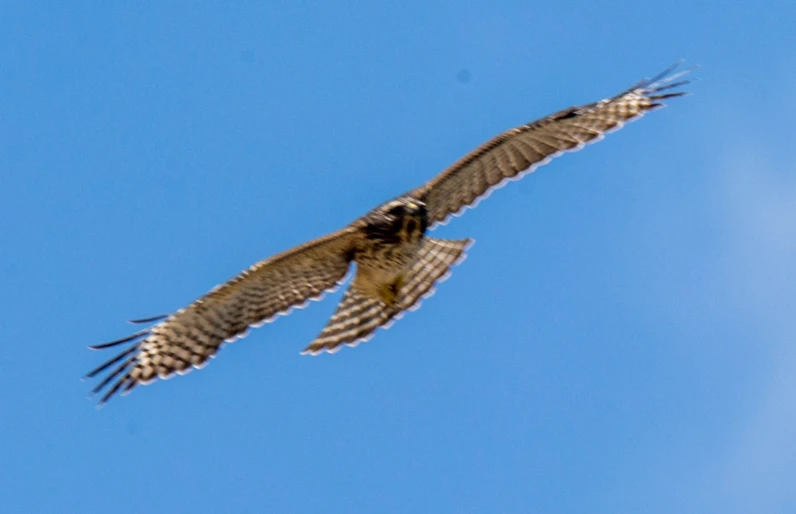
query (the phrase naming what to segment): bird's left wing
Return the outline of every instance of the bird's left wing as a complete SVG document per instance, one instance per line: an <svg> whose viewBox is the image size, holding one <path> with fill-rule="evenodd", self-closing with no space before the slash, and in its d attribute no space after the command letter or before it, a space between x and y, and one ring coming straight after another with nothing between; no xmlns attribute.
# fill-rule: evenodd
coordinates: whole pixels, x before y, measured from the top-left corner
<svg viewBox="0 0 796 514"><path fill-rule="evenodd" d="M611 98L583 106L570 108L500 134L464 157L426 184L410 193L426 202L430 227L445 222L449 216L457 214L466 207L472 205L509 179L518 178L566 151L578 150L586 144L600 140L603 135L661 106L663 100L686 94L670 90L689 81L674 81L694 68L674 73L675 65L652 79L646 80Z"/></svg>
<svg viewBox="0 0 796 514"><path fill-rule="evenodd" d="M93 389L94 394L111 385L100 401L104 403L118 392L127 393L137 385L149 383L156 378L167 378L176 373L184 374L195 367L199 368L218 352L223 343L244 336L249 327L264 323L311 299L319 298L324 292L337 286L346 275L361 233L354 225L260 262L154 326L118 341L90 347L94 349L102 349L126 343L134 343L130 347L89 373L87 379L107 371L107 376ZM154 318L140 322L158 320Z"/></svg>

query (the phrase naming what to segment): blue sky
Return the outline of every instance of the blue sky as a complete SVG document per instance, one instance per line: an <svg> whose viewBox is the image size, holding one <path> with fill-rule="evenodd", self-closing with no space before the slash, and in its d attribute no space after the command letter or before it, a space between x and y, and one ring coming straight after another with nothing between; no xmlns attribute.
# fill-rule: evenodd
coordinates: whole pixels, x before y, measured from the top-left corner
<svg viewBox="0 0 796 514"><path fill-rule="evenodd" d="M796 160L792 151L796 105L796 9L791 2L543 2L382 2L233 2L199 6L192 3L4 3L0 20L0 407L0 511L5 512L563 512L795 512L796 506ZM97 411L80 377L104 357L85 347L130 334L126 320L175 310L258 260L341 227L379 203L425 181L491 136L556 110L611 95L681 58L702 66L688 96L576 154L567 155L497 193L433 235L476 238L468 258L422 307L360 347L314 358L297 354L321 330L341 293L267 326L225 349L205 370L143 388Z"/></svg>

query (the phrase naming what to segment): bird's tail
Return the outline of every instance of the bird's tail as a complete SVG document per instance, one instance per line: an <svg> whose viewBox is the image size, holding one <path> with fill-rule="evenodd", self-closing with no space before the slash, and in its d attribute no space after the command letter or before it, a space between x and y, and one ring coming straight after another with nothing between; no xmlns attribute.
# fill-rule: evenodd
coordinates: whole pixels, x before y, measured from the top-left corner
<svg viewBox="0 0 796 514"><path fill-rule="evenodd" d="M356 287L355 280L346 292L337 309L321 333L302 353L307 354L318 354L326 351L332 353L340 349L343 344L354 346L368 339L376 329L383 326L387 328L392 320L400 318L404 311L418 308L422 299L433 294L435 284L447 278L450 268L464 258L466 249L472 244L473 239L453 240L445 240L426 237L415 261L402 287L397 293L395 303L390 306L380 299L375 298Z"/></svg>

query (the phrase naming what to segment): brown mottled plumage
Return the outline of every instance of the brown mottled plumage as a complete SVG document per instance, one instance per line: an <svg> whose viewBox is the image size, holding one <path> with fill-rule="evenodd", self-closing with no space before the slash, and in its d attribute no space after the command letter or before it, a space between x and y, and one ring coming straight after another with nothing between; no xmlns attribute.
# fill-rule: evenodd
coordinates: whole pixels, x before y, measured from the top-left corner
<svg viewBox="0 0 796 514"><path fill-rule="evenodd" d="M226 342L244 336L250 326L258 326L340 285L354 261L358 270L336 311L318 337L302 353L336 352L343 344L355 346L420 302L463 256L471 240L448 241L428 237L425 232L486 196L496 186L527 173L565 151L573 151L601 139L603 135L663 105L662 100L684 95L670 90L688 81L673 82L691 69L671 75L674 66L653 79L642 82L616 96L588 105L570 108L506 132L485 143L426 184L380 206L343 229L260 262L183 309L170 315L134 321L138 323L157 322L154 326L120 340L90 348L101 349L132 342L132 346L88 374L90 378L109 371L94 389L95 394L109 386L99 403L103 404L117 392L126 393L138 385L203 366Z"/></svg>

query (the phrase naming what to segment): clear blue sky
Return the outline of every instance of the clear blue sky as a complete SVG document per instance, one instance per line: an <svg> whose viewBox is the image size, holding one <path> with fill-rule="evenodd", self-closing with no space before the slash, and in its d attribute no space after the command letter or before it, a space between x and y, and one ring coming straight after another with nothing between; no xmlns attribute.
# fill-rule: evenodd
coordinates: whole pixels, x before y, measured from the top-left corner
<svg viewBox="0 0 796 514"><path fill-rule="evenodd" d="M225 512L796 513L796 130L796 6L791 2L546 2L484 2L306 3L293 2L165 3L3 3L0 26L0 512ZM567 155L498 193L433 235L476 238L468 258L422 307L359 348L314 358L297 354L325 325L339 294L256 331L223 351L205 370L144 387L98 411L79 378L106 356L85 347L130 334L126 320L175 310L259 259L337 229L382 201L424 182L493 134L565 107L611 95L681 58L702 66L689 96L576 154Z"/></svg>

